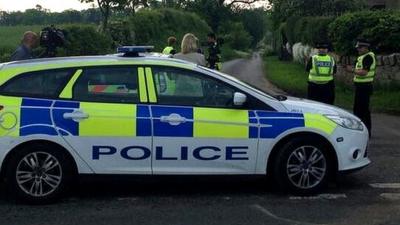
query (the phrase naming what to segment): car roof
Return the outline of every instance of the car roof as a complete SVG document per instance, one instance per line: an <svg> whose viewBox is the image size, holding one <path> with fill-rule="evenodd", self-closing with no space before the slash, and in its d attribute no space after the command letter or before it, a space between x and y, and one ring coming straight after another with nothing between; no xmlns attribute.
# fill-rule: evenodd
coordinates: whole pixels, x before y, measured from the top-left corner
<svg viewBox="0 0 400 225"><path fill-rule="evenodd" d="M125 65L152 65L169 66L190 69L194 69L198 66L193 63L181 60L166 57L156 56L123 57L120 55L107 55L103 56L87 56L65 57L35 59L9 62L0 64L0 84L2 84L13 77L21 73L52 69L85 67L92 66L102 66Z"/></svg>
<svg viewBox="0 0 400 225"><path fill-rule="evenodd" d="M4 64L3 69L15 67L30 67L40 65L58 64L62 67L73 66L75 63L75 66L92 66L97 64L102 65L138 64L169 64L179 66L189 67L193 67L196 65L193 63L177 59L170 58L157 56L150 56L128 57L122 57L119 55L106 55L104 56L82 56L64 57L48 58L34 59L18 61L9 62Z"/></svg>

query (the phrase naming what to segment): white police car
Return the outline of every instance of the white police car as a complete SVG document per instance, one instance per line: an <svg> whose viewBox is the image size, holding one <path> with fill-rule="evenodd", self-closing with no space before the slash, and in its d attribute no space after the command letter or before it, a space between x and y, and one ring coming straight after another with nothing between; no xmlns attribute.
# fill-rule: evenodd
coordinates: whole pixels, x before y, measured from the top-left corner
<svg viewBox="0 0 400 225"><path fill-rule="evenodd" d="M48 202L57 198L78 174L137 174L160 175L228 175L238 174L259 175L271 174L278 185L290 190L306 194L320 190L333 175L340 171L348 171L364 167L370 163L366 152L368 136L365 126L353 115L338 108L310 101L266 94L228 75L183 61L158 57L139 57L100 56L96 57L75 57L33 60L0 64L0 155L1 175L5 178L7 187L21 199L36 203ZM130 48L131 53L139 50Z"/></svg>

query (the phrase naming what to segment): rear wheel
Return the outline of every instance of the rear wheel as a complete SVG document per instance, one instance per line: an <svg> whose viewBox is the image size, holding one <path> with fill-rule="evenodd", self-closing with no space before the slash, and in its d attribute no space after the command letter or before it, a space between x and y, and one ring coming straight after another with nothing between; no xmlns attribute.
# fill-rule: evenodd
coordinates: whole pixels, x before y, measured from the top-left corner
<svg viewBox="0 0 400 225"><path fill-rule="evenodd" d="M8 189L19 199L26 202L36 204L50 203L60 197L60 195L64 193L73 177L74 174L71 160L65 152L57 146L41 144L35 144L23 147L14 154L8 162L6 173L6 178Z"/></svg>
<svg viewBox="0 0 400 225"><path fill-rule="evenodd" d="M278 184L280 186L286 190L305 195L315 193L321 190L327 183L332 171L332 162L329 156L329 147L324 144L310 138L295 138L283 146L274 161L274 177Z"/></svg>

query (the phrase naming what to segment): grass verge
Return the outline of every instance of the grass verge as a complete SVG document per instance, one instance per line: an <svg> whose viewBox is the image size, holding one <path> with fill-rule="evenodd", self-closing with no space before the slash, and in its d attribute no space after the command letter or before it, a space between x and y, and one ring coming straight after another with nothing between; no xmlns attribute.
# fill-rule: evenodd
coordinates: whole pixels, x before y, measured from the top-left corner
<svg viewBox="0 0 400 225"><path fill-rule="evenodd" d="M269 80L274 84L291 95L299 97L307 97L307 83L308 73L305 71L303 66L294 62L281 61L275 56L266 56L264 59L266 71ZM374 112L383 112L387 113L400 114L400 91L395 88L384 89L376 86L374 92L371 98L371 110ZM353 102L354 94L353 87L347 86L345 84L335 81L336 88L335 91L335 105L351 110Z"/></svg>

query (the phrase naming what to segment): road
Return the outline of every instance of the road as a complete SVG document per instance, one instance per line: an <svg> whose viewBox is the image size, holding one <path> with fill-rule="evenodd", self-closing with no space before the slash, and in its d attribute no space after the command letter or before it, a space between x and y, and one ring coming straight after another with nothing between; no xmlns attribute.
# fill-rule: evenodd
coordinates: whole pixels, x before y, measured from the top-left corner
<svg viewBox="0 0 400 225"><path fill-rule="evenodd" d="M4 193L4 187L0 186L0 225L27 225L52 224L119 225L131 224L174 225L229 225L287 225L291 224L306 225L326 224L339 225L362 225L369 224L390 225L400 224L400 147L400 118L389 115L373 114L373 137L370 144L369 153L373 163L362 171L339 178L337 182L330 185L326 191L320 195L307 197L285 195L278 192L264 178L240 177L220 177L216 178L204 177L187 177L143 178L137 177L129 179L82 179L81 184L67 197L55 204L43 206L32 206L15 203ZM229 62L223 66L226 71L263 89L279 91L264 78L261 58L255 55L250 59L242 59Z"/></svg>

